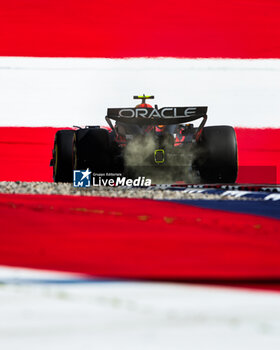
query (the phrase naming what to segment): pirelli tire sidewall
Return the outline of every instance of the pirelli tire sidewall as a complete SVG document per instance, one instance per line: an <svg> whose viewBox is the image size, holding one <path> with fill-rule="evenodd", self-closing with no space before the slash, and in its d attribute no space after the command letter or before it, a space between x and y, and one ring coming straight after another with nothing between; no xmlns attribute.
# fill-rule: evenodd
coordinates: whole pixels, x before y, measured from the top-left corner
<svg viewBox="0 0 280 350"><path fill-rule="evenodd" d="M201 181L203 183L234 183L236 180L238 172L238 156L236 135L233 127L229 126L212 126L204 128L199 142L198 143L196 165L200 173Z"/></svg>
<svg viewBox="0 0 280 350"><path fill-rule="evenodd" d="M74 169L79 170L83 170L89 168L92 172L99 173L103 173L110 170L110 167L112 163L112 159L111 144L110 136L108 130L99 128L80 129L76 131L73 141L73 165Z"/></svg>
<svg viewBox="0 0 280 350"><path fill-rule="evenodd" d="M53 168L53 176L54 182L73 182L72 154L72 148L73 138L75 131L73 130L59 130L55 136L53 156L54 157Z"/></svg>

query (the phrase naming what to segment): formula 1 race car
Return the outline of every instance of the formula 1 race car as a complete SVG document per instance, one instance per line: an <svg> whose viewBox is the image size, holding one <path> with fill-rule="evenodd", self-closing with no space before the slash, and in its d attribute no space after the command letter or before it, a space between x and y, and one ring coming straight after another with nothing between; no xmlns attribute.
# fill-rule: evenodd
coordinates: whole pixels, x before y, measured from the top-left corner
<svg viewBox="0 0 280 350"><path fill-rule="evenodd" d="M235 131L231 126L216 126L204 127L207 120L207 107L165 107L159 109L157 105L153 107L145 102L148 98L153 100L154 96L133 96L143 101L134 108L109 108L105 119L110 127L90 126L68 130L61 130L56 133L51 164L53 168L53 178L55 182L73 182L73 170L89 169L96 174L111 174L116 173L135 178L139 176L150 177L154 183L173 183L181 180L187 183L232 183L236 181L238 168L237 161L237 145ZM201 122L197 127L189 123L201 118Z"/></svg>

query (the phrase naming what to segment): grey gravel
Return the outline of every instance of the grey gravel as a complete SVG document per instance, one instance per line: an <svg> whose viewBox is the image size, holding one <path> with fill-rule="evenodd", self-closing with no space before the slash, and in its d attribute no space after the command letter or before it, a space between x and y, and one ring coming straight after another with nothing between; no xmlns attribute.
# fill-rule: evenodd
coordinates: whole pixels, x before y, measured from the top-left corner
<svg viewBox="0 0 280 350"><path fill-rule="evenodd" d="M232 195L222 196L219 194L209 194L203 193L201 189L191 189L189 188L184 190L178 191L167 190L163 188L139 188L105 187L75 188L72 184L68 183L38 182L19 182L21 181L12 182L2 181L0 184L0 193L19 194L38 194L61 195L90 196L115 197L124 198L136 198L161 199L198 199L213 200L217 199L222 200L249 200L241 197L239 199Z"/></svg>

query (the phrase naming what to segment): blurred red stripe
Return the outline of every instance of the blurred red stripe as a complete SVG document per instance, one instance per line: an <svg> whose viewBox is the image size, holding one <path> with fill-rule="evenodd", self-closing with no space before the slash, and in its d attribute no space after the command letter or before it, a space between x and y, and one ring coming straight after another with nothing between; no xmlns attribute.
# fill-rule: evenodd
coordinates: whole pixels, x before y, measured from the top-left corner
<svg viewBox="0 0 280 350"><path fill-rule="evenodd" d="M260 184L265 183L276 184L280 184L280 145L279 141L280 137L280 129L269 129L235 128L237 137L238 149L238 156L239 170L237 182L242 183L255 183Z"/></svg>
<svg viewBox="0 0 280 350"><path fill-rule="evenodd" d="M280 2L276 0L231 0L227 1L221 0L182 0L164 1L156 0L146 3L137 3L127 0L80 1L76 0L43 0L39 1L31 0L0 0L0 31L1 35L0 56L90 57L105 57L112 58L135 57L187 57L192 58L203 57L242 58L280 58L279 38L280 34L279 18L280 14Z"/></svg>
<svg viewBox="0 0 280 350"><path fill-rule="evenodd" d="M6 195L0 194L0 264L5 265L85 273L97 276L183 280L187 279L206 280L261 280L268 281L280 279L280 238L279 233L280 221L256 216L218 211L171 203L149 200L90 197L27 195Z"/></svg>
<svg viewBox="0 0 280 350"><path fill-rule="evenodd" d="M0 127L0 181L52 181L52 168L48 165L52 156L53 141L57 128L37 127L39 128L17 127ZM277 170L277 183L280 184L280 149L279 145L280 133L280 129L260 129L236 128L239 155L239 164L240 168L237 182L242 183L275 183L275 178L274 174Z"/></svg>

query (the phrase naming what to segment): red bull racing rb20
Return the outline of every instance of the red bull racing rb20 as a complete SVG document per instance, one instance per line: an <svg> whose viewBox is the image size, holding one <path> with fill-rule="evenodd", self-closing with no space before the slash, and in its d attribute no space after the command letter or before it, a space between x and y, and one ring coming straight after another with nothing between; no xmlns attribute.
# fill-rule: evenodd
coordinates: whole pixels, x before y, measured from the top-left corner
<svg viewBox="0 0 280 350"><path fill-rule="evenodd" d="M92 126L70 130L61 130L56 133L51 164L53 168L53 178L55 182L73 182L73 170L87 169L97 174L112 174L117 173L130 178L145 177L150 177L154 183L173 183L177 182L210 184L217 183L232 183L236 181L238 169L237 160L237 145L235 131L231 126L205 126L207 119L207 107L203 106L195 107L165 107L159 108L146 103L148 98L153 100L154 96L141 95L133 98L143 100L136 107L108 108L105 119L110 127ZM200 123L196 127L192 122L200 119Z"/></svg>

